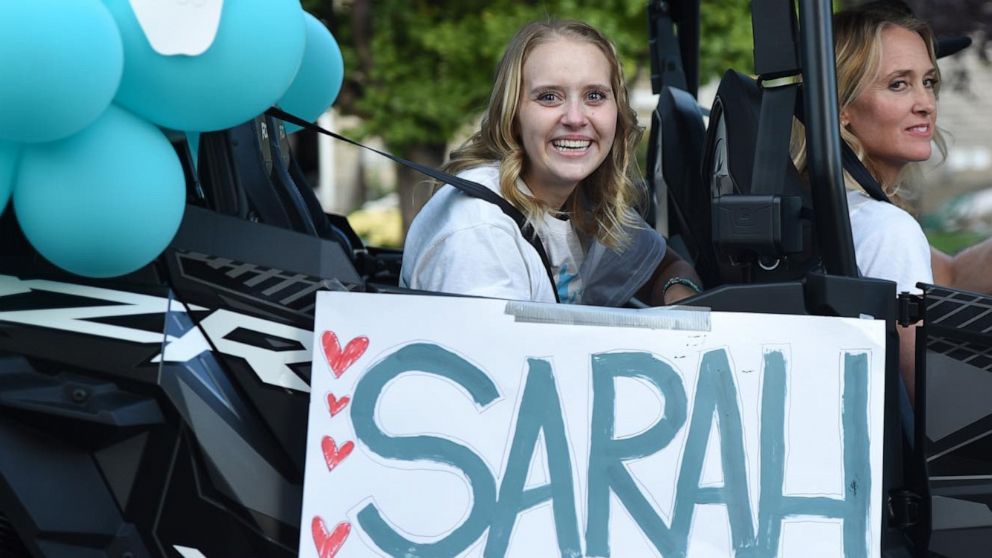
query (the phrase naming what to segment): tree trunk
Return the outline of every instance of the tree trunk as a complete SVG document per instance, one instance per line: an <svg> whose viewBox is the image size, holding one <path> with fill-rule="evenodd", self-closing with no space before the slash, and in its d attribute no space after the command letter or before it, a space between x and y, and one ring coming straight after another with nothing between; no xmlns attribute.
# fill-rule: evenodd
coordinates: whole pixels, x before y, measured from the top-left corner
<svg viewBox="0 0 992 558"><path fill-rule="evenodd" d="M367 79L370 73L372 67L371 40L372 31L371 16L371 7L368 0L355 0L352 7L353 8L351 21L354 38L354 44L362 77Z"/></svg>
<svg viewBox="0 0 992 558"><path fill-rule="evenodd" d="M433 191L434 180L418 172L400 165L397 169L397 190L401 212L404 238L412 220L430 197ZM446 150L446 145L442 143L419 144L401 152L401 156L411 161L437 168L442 164Z"/></svg>

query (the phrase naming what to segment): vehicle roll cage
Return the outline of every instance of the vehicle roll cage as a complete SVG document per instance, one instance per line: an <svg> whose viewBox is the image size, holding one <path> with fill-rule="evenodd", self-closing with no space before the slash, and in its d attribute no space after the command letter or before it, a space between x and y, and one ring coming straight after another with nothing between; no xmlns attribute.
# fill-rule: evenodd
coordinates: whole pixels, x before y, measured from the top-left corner
<svg viewBox="0 0 992 558"><path fill-rule="evenodd" d="M830 0L810 0L800 2L800 47L804 80L805 114L809 171L816 213L816 223L822 237L833 241L820 243L824 265L828 273L850 277L858 277L843 177L837 96L832 27L832 8Z"/></svg>
<svg viewBox="0 0 992 558"><path fill-rule="evenodd" d="M808 158L808 177L813 204L817 237L830 240L819 244L818 249L824 271L833 276L858 277L845 194L836 90L832 29L832 6L830 0L811 0L798 2L798 21L796 15L796 3L777 0L754 0L751 5L755 44L754 54L759 83L789 76L800 76L803 117L806 127ZM658 94L665 87L684 91L697 98L699 83L699 0L651 0L648 10L652 90ZM755 176L765 176L780 169L755 168Z"/></svg>
<svg viewBox="0 0 992 558"><path fill-rule="evenodd" d="M667 219L671 245L695 264L708 289L690 302L713 310L858 317L868 315L886 320L885 420L886 432L883 444L883 515L882 554L895 556L912 548L926 548L929 530L928 484L921 452L923 432L911 424L913 412L902 392L898 369L897 296L892 282L860 277L856 263L846 194L837 101L831 6L830 0L755 0L751 2L756 79L729 70L717 93L702 146L695 140L706 109L698 107L699 29L699 0L651 0L649 8L652 86L660 101L652 117L647 175L659 222ZM790 160L789 147L793 116L805 123L807 168L801 178ZM685 106L689 96L698 100L694 107Z"/></svg>

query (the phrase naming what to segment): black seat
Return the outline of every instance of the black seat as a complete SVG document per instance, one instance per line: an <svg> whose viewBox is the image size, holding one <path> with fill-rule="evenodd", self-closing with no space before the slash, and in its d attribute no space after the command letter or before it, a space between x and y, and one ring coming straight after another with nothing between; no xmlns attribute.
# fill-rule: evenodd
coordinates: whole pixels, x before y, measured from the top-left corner
<svg viewBox="0 0 992 558"><path fill-rule="evenodd" d="M709 209L697 211L692 217L700 222L696 227L711 234L711 258L701 260L697 266L701 274L711 285L729 283L773 282L797 279L820 267L812 217L812 199L807 181L801 178L792 162L788 149L788 128L774 132L785 136L771 146L775 153L758 153L768 142L760 136L762 103L765 92L753 78L729 70L721 80L710 115L702 166L705 195L700 198ZM788 107L788 123L795 109L794 104Z"/></svg>
<svg viewBox="0 0 992 558"><path fill-rule="evenodd" d="M207 206L218 212L340 242L350 254L354 248L346 235L336 233L324 214L309 185L299 183L290 173L292 159L283 126L269 117L262 115L241 125L225 130L202 134L200 142L198 172Z"/></svg>
<svg viewBox="0 0 992 558"><path fill-rule="evenodd" d="M230 129L202 134L200 142L198 172L200 196L199 204L220 213L301 233L339 244L361 276L369 281L388 286L396 286L398 282L402 253L398 250L365 246L362 240L353 230L344 216L324 213L316 195L293 157L282 121L270 115L261 115L250 121Z"/></svg>
<svg viewBox="0 0 992 558"><path fill-rule="evenodd" d="M648 164L649 182L657 207L662 208L667 216L667 231L670 244L688 261L698 263L707 259L710 252L708 248L710 237L703 223L709 221L699 214L700 209L708 206L700 172L705 136L705 126L702 113L695 98L685 90L665 85L660 92L658 104L653 113L649 139Z"/></svg>
<svg viewBox="0 0 992 558"><path fill-rule="evenodd" d="M272 151L268 141L268 127L261 116L243 124L229 129L201 134L197 170L207 206L216 212L299 232L307 232L301 215L287 203L286 193L277 188L272 179L273 163Z"/></svg>
<svg viewBox="0 0 992 558"><path fill-rule="evenodd" d="M701 165L705 134L704 116L695 96L698 89L699 3L686 1L662 2L655 0L648 4L651 38L652 91L660 96L652 115L647 156L647 171L649 198L647 221L657 225L667 235L670 246L686 260L697 265L710 256L708 229L701 224L708 223L708 216L699 216L699 211L708 207L705 190L702 184ZM703 263L702 268L714 267Z"/></svg>

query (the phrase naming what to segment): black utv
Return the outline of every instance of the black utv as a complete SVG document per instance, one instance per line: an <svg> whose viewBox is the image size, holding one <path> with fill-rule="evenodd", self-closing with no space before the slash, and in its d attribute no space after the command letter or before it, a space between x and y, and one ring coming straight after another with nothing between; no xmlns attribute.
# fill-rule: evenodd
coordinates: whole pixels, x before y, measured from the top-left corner
<svg viewBox="0 0 992 558"><path fill-rule="evenodd" d="M235 128L203 135L195 162L185 141L174 143L187 173L187 207L178 235L158 259L132 274L105 280L84 279L53 267L29 246L9 209L0 221L0 451L0 557L295 557L299 543L315 294L322 289L403 294L397 284L401 252L365 246L343 217L324 214L288 146L282 122L270 112ZM753 0L757 79L729 71L711 108L697 105L700 0L651 1L648 10L652 41L652 81L660 100L652 118L649 152L650 220L666 222L671 241L695 266L709 289L687 302L723 311L885 318L887 330L882 556L987 556L992 539L992 381L992 298L926 285L922 296L898 295L893 283L858 277L842 178L829 0ZM921 320L915 409L900 395L896 325ZM789 159L787 137L773 132L795 116L806 122L810 159L809 180L800 179Z"/></svg>

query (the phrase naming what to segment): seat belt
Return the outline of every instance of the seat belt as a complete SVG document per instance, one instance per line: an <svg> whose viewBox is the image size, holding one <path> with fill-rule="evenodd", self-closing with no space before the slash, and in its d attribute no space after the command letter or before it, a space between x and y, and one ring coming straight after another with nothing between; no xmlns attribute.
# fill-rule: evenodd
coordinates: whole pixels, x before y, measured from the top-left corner
<svg viewBox="0 0 992 558"><path fill-rule="evenodd" d="M784 192L786 163L789 150L792 122L799 85L800 68L796 38L797 23L793 3L780 0L753 0L752 7L755 70L759 77L758 83L762 90L762 95L754 162L749 193L767 195L789 195L793 192ZM782 21L789 22L783 31Z"/></svg>
<svg viewBox="0 0 992 558"><path fill-rule="evenodd" d="M764 181L759 181L760 162L781 149L780 144L784 141L787 146L790 137L792 115L804 123L801 93L797 98L798 84L769 88L769 80L800 75L796 34L797 25L793 2L783 2L779 0L755 0L752 4L755 67L764 88L759 128L757 152L751 187L763 188ZM868 171L848 144L841 140L843 167L863 188L870 197L879 201L890 202L880 184ZM778 32L781 21L790 21L788 36ZM774 184L777 177L762 175Z"/></svg>
<svg viewBox="0 0 992 558"><path fill-rule="evenodd" d="M842 161L843 167L859 184L870 197L876 200L888 203L892 203L879 182L871 174L857 156L853 150L846 142L842 140Z"/></svg>
<svg viewBox="0 0 992 558"><path fill-rule="evenodd" d="M295 116L275 107L271 107L265 113L270 116L376 153L402 165L456 188L466 195L486 201L495 205L516 223L524 237L538 253L552 287L556 302L560 302L557 286L551 268L550 259L544 246L533 227L522 213L505 199L483 185L444 172L429 166L407 160L383 151L367 146Z"/></svg>
<svg viewBox="0 0 992 558"><path fill-rule="evenodd" d="M794 254L800 254L810 249L806 244L801 221L803 205L803 194L791 178L789 148L792 122L801 75L796 37L798 24L792 0L752 0L751 7L753 30L755 71L758 75L757 84L760 89L760 105L755 129L750 176L737 176L740 195L715 195L711 204L713 212L713 241L717 248L732 259L740 256L747 281L756 265L770 271L778 267L778 262ZM772 261L769 268L762 262L763 258Z"/></svg>
<svg viewBox="0 0 992 558"><path fill-rule="evenodd" d="M887 203L892 203L890 199L879 182L867 169L847 142L841 139L842 159L842 164L843 168L862 188L868 196L875 200ZM802 95L800 95L797 103L795 115L800 122L805 124Z"/></svg>

